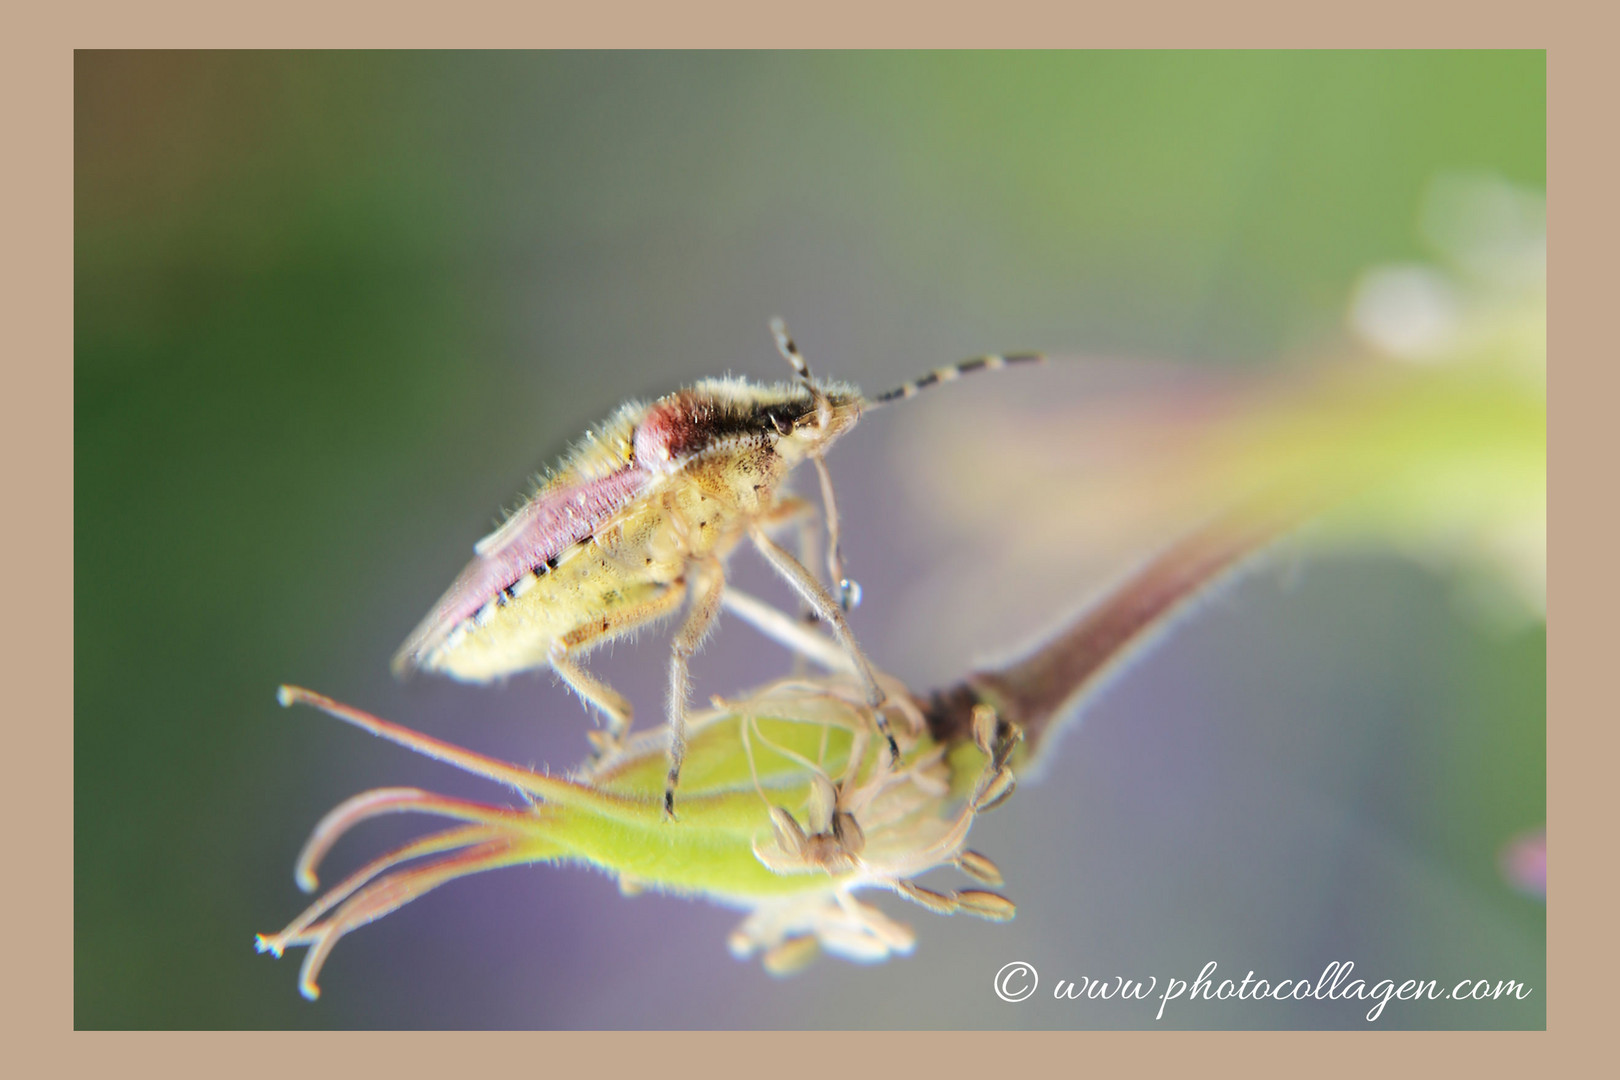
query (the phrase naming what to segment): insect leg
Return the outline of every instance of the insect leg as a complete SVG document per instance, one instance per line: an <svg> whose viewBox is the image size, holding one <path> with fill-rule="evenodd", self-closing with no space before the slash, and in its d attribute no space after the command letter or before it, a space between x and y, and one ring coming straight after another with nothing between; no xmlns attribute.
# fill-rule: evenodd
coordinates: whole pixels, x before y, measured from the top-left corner
<svg viewBox="0 0 1620 1080"><path fill-rule="evenodd" d="M848 655L864 688L878 728L888 743L892 764L899 765L899 749L881 708L887 700L873 673L869 662L855 640L843 611L809 571L788 552L773 541L758 527L750 529L750 537L763 556L816 611L817 615L829 624Z"/></svg>
<svg viewBox="0 0 1620 1080"><path fill-rule="evenodd" d="M758 519L761 527L773 532L789 524L797 524L798 546L798 559L806 567L815 565L820 561L819 530L813 506L806 500L793 496L782 496ZM756 624L762 631L782 642L794 653L793 673L795 677L805 674L805 656L802 650L770 629ZM817 625L820 620L813 608L801 600L800 604L799 621L806 630ZM732 592L729 588L726 595L728 607ZM757 601L753 601L755 606L763 606ZM772 615L779 614L772 608Z"/></svg>
<svg viewBox="0 0 1620 1080"><path fill-rule="evenodd" d="M605 756L617 748L632 722L633 711L629 701L605 683L590 674L559 645L554 645L549 657L550 666L580 697L596 707L606 719L608 727L606 732L591 731L588 736L599 754Z"/></svg>
<svg viewBox="0 0 1620 1080"><path fill-rule="evenodd" d="M814 527L814 507L808 500L792 495L786 495L779 498L756 519L760 527L768 531L773 532L789 524Z"/></svg>
<svg viewBox="0 0 1620 1080"><path fill-rule="evenodd" d="M802 564L808 567L816 565L820 560L820 532L814 515L805 503L806 511L797 516L798 556ZM811 607L801 599L798 616L798 627L813 634L813 629L819 622L819 618ZM792 675L801 678L807 672L807 660L803 650L793 648Z"/></svg>
<svg viewBox="0 0 1620 1080"><path fill-rule="evenodd" d="M616 750L633 719L633 711L628 701L604 682L589 674L575 657L604 640L623 632L656 620L677 608L685 594L684 582L675 581L653 599L604 614L573 630L554 643L548 655L550 666L580 696L601 710L608 722L608 731L591 733L592 740L601 754Z"/></svg>
<svg viewBox="0 0 1620 1080"><path fill-rule="evenodd" d="M777 642L794 654L796 661L810 660L830 671L852 674L856 671L849 656L838 643L804 622L793 618L778 608L734 587L728 586L723 597L723 605L761 633ZM820 622L811 611L811 623Z"/></svg>
<svg viewBox="0 0 1620 1080"><path fill-rule="evenodd" d="M840 539L840 522L830 473L822 457L818 454L810 456L819 478L826 521L828 540L828 567L832 586L836 589L840 607L847 612L859 603L860 587L845 576Z"/></svg>
<svg viewBox="0 0 1620 1080"><path fill-rule="evenodd" d="M725 586L724 569L719 559L711 557L701 562L701 581L694 592L687 618L674 639L672 647L667 715L670 732L669 762L664 799L665 815L674 817L674 791L678 784L686 747L686 714L690 691L689 662L711 629L720 608Z"/></svg>

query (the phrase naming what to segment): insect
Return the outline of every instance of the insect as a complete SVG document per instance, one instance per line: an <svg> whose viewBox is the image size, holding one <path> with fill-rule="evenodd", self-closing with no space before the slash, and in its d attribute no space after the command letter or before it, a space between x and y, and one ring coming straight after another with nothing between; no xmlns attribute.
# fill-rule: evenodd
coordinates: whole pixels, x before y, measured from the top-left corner
<svg viewBox="0 0 1620 1080"><path fill-rule="evenodd" d="M632 721L631 703L579 663L588 650L673 614L687 600L688 613L673 639L667 707L670 736L664 810L671 817L684 754L690 661L714 623L725 591L725 560L746 538L799 595L809 612L829 625L863 686L877 729L888 739L891 762L900 756L883 711L885 697L844 616L858 599L858 587L843 576L836 506L823 455L866 411L976 370L1042 360L1038 353L984 356L945 367L869 400L853 385L816 379L780 320L771 321L777 347L796 375L791 383L762 386L737 377L706 379L647 404L628 402L575 446L526 503L476 546L474 558L397 653L392 664L397 675L420 669L480 683L547 666L606 717L607 731L591 733L600 754L615 753ZM808 458L819 473L828 534L828 566L840 594L836 600L804 565L768 534L811 513L809 504L782 491L787 475Z"/></svg>

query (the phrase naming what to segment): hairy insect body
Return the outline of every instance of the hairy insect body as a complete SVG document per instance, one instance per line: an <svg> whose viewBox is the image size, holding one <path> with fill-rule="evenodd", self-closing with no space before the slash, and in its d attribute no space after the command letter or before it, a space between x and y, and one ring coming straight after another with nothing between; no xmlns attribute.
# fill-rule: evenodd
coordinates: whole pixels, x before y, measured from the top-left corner
<svg viewBox="0 0 1620 1080"><path fill-rule="evenodd" d="M609 733L596 739L604 752L615 749L631 721L631 704L578 665L581 654L672 614L688 599L690 608L672 649L669 698L670 766L664 806L670 813L684 752L685 711L689 687L688 661L711 627L723 597L725 559L747 537L836 636L866 688L875 724L899 757L881 709L885 699L841 612L858 594L853 583L841 580L835 509L822 457L833 442L855 424L864 410L977 367L994 367L1038 356L979 358L869 400L851 385L815 380L783 327L775 323L778 346L799 377L795 383L761 386L739 378L707 379L648 404L628 403L575 447L528 502L476 546L474 558L393 659L397 674L420 668L479 683L547 665L608 717ZM830 542L829 569L844 599L841 606L806 568L765 534L807 508L781 492L788 475L807 458L814 461L821 476Z"/></svg>
<svg viewBox="0 0 1620 1080"><path fill-rule="evenodd" d="M551 650L582 651L634 629L622 617L625 612L652 606L662 612L669 604L680 566L666 559L634 568L628 563L636 548L648 546L626 540L626 526L644 532L649 514L628 513L624 520L562 553L554 569L529 571L512 587L459 624L421 666L465 681L486 682L550 663Z"/></svg>
<svg viewBox="0 0 1620 1080"><path fill-rule="evenodd" d="M726 558L752 525L770 522L786 475L809 454L820 451L858 419L861 398L847 386L825 386L832 416L821 425L811 392L799 385L759 386L729 378L704 381L645 406L627 405L572 452L527 504L477 546L475 558L395 658L395 669L421 668L480 683L551 663L557 655L580 654L673 612L686 593L690 571Z"/></svg>

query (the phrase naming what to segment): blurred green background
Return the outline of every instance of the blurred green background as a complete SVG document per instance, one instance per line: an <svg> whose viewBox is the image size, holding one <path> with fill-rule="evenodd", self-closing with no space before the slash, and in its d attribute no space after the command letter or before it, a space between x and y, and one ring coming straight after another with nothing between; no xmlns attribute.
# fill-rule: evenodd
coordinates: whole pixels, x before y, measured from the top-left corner
<svg viewBox="0 0 1620 1080"><path fill-rule="evenodd" d="M1194 975L1204 963L1295 978L1347 958L1372 977L1519 978L1537 990L1528 1002L1390 1006L1378 1027L1544 1027L1545 908L1508 890L1495 866L1504 839L1545 821L1545 629L1485 627L1459 611L1444 576L1392 558L1323 560L1286 579L1260 576L1201 616L1099 703L1047 773L974 834L1005 870L1021 916L1007 928L891 908L920 932L915 957L868 970L831 959L785 983L725 955L733 913L661 896L621 900L608 880L578 869L533 868L458 882L342 942L314 1006L296 997L295 963L254 956L251 934L279 928L303 907L290 868L309 827L337 800L371 785L411 784L489 799L501 793L272 699L291 680L500 757L566 768L586 751L580 705L543 675L492 688L390 681L386 660L529 477L622 400L713 373L782 376L764 324L784 315L818 370L878 390L941 363L990 349L1030 347L1249 369L1297 364L1336 345L1356 275L1372 264L1427 258L1415 221L1427 184L1441 172L1482 171L1536 191L1545 188L1544 53L435 54L79 53L76 59L75 968L78 1027L487 1026L590 1027L1152 1027L1143 1006L999 1004L988 988L1002 962L1028 958L1048 977ZM899 409L862 425L831 458L849 523L845 546L869 596L855 626L872 655L924 689L975 657L916 658L897 640L906 594L953 537L887 518L909 422ZM1159 1026L1362 1027L1361 1009L1309 1003L1185 1008ZM781 669L774 647L726 625L698 659L699 696L753 684ZM656 716L667 638L654 632L591 665ZM337 849L339 873L413 827L390 821ZM974 385L987 401L1018 392L1011 374ZM737 580L772 596L767 576L742 555ZM1029 614L1031 634L1081 597Z"/></svg>

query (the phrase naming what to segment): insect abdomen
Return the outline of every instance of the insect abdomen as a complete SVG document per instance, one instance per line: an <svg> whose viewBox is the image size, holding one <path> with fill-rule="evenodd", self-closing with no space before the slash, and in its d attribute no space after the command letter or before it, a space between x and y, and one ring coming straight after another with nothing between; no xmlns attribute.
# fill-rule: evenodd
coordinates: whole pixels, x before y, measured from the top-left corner
<svg viewBox="0 0 1620 1080"><path fill-rule="evenodd" d="M634 627L623 627L602 638L599 626L625 607L653 598L668 588L669 568L661 564L634 566L592 538L578 544L560 559L554 568L529 575L527 585L503 592L455 628L438 648L424 658L422 666L465 681L486 682L547 664L553 647L587 631L597 645Z"/></svg>
<svg viewBox="0 0 1620 1080"><path fill-rule="evenodd" d="M397 674L416 667L442 668L431 659L451 646L451 641L464 627L492 617L495 610L532 591L538 582L554 572L575 546L588 539L648 488L654 476L633 464L584 483L551 485L476 547L477 555L396 655L393 665Z"/></svg>

